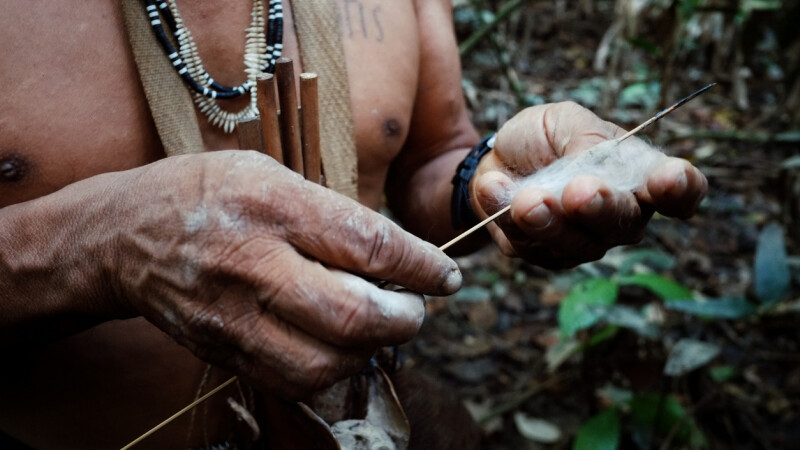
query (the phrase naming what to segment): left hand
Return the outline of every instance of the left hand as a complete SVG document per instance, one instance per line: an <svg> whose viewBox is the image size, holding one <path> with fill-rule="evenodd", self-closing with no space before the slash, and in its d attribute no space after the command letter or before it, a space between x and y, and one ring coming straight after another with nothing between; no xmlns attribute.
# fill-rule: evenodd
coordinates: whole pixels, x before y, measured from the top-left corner
<svg viewBox="0 0 800 450"><path fill-rule="evenodd" d="M707 180L699 170L683 159L665 156L665 162L648 174L644 183L632 191L618 191L600 178L579 175L567 184L559 198L539 186L522 189L512 198L510 214L504 214L487 228L501 251L508 256L519 256L532 263L551 269L570 268L581 263L598 259L614 246L635 243L642 239L647 222L655 211L669 217L686 218L692 216L707 190ZM574 103L567 102L537 106L526 109L507 122L497 134L494 150L482 159L470 184L471 206L481 220L504 207L501 200L511 188L515 179L530 174L562 157L582 152L604 141L621 136L625 131L612 123L604 121L588 110Z"/></svg>

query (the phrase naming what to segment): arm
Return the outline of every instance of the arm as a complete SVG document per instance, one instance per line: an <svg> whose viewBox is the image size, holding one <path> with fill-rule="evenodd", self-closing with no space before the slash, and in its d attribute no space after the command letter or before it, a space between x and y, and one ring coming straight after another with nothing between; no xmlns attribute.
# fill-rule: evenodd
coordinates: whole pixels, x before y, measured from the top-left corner
<svg viewBox="0 0 800 450"><path fill-rule="evenodd" d="M707 190L707 182L699 171L684 160L668 158L661 167L645 176L646 181L635 190L623 192L613 189L600 179L580 176L569 182L560 197L536 187L520 190L511 201L511 211L486 227L490 235L503 253L549 268L563 268L599 258L611 247L639 241L653 212L683 218L691 216ZM407 228L431 242L441 243L454 235L450 220L451 180L459 163L479 139L469 122L461 91L461 75L452 23L450 1L416 1L421 37L420 79L410 134L402 153L392 168L388 193L391 207ZM564 102L525 109L505 124L498 133L495 149L484 157L470 183L470 198L472 209L480 219L487 217L505 206L505 194L519 177L530 174L564 156L582 152L600 142L620 135L624 131L574 103ZM471 247L480 241L473 239Z"/></svg>
<svg viewBox="0 0 800 450"><path fill-rule="evenodd" d="M379 346L399 344L411 338L421 325L425 306L417 294L383 290L353 274L390 281L422 293L445 295L459 288L461 278L455 263L432 246L408 234L387 219L349 199L307 181L266 156L254 152L224 151L169 158L139 168L85 179L46 197L0 210L0 345L4 350L75 331L101 321L141 315L208 362L233 371L257 387L295 398L326 386L361 369Z"/></svg>
<svg viewBox="0 0 800 450"><path fill-rule="evenodd" d="M0 209L0 303L2 310L0 317L0 348L5 351L18 349L74 333L106 320L129 317L134 314L107 300L112 297L108 270L114 257L107 243L114 240L113 232L102 218L112 215L117 198L109 194L108 185L120 180L115 175L101 175L38 199ZM84 195L95 191L100 195Z"/></svg>
<svg viewBox="0 0 800 450"><path fill-rule="evenodd" d="M461 88L461 71L452 19L452 6L449 0L416 0L415 4L419 25L420 57L419 80L409 135L402 151L393 164L389 176L387 192L390 205L406 229L426 240L440 244L455 235L450 219L451 180L458 164L480 139L470 121ZM477 238L461 251L489 241Z"/></svg>

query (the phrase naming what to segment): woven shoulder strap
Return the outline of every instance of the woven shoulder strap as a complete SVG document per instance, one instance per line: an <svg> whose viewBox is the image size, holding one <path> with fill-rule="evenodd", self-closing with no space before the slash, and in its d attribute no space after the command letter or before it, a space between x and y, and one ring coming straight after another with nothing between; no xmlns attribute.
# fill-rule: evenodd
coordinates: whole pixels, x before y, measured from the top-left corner
<svg viewBox="0 0 800 450"><path fill-rule="evenodd" d="M150 20L143 4L140 0L120 0L129 40L138 69L142 85L160 138L165 151L168 156L180 154L202 152L204 147L192 100L188 91L159 44L150 26Z"/></svg>
<svg viewBox="0 0 800 450"><path fill-rule="evenodd" d="M322 160L327 186L345 195L357 200L357 158L350 102L350 96L345 59L334 0L292 0L292 12L296 28L304 72L313 72L319 74L320 129Z"/></svg>

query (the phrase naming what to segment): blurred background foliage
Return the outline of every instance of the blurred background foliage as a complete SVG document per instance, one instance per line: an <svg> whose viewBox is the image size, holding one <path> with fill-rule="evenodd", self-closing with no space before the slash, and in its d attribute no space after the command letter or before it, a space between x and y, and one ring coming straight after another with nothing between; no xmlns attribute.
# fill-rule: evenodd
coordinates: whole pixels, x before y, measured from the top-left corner
<svg viewBox="0 0 800 450"><path fill-rule="evenodd" d="M629 129L667 105L712 82L719 85L663 120L643 136L673 155L689 159L707 175L711 188L696 217L684 222L655 216L641 245L613 250L600 261L555 273L501 256L491 248L459 261L468 284L455 297L428 299L428 315L419 338L404 347L405 364L456 390L483 430L483 448L665 449L670 448L800 448L800 169L800 0L453 0L454 12L464 71L463 87L475 122L484 132L495 130L522 108L549 102L572 100Z"/></svg>

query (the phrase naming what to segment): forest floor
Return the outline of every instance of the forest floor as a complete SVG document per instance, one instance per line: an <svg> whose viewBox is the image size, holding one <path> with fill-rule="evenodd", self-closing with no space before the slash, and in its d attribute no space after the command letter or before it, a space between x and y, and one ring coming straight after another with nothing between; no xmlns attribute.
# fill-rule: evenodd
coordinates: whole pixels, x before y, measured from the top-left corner
<svg viewBox="0 0 800 450"><path fill-rule="evenodd" d="M786 113L781 111L779 84L752 78L747 93L751 106L744 111L734 104L731 84L727 81L680 109L644 135L668 153L689 159L706 174L711 187L696 216L684 221L655 216L641 244L613 250L603 260L566 271L551 272L503 256L491 247L458 261L465 276L465 288L453 298L428 298L426 319L419 337L402 348L404 363L454 389L482 426L484 448L572 448L579 429L597 414L612 408L619 448L800 448L800 239L788 205L785 162L799 153L797 143L760 142L751 136L707 139L700 132L776 133L790 128ZM580 11L557 11L557 2L533 2L525 7L536 22L511 21L492 34L501 51L497 53L487 40L464 57L465 91L476 122L484 131L494 130L525 104L573 99L628 130L656 112L659 60L638 51L625 55L629 63L613 77L592 68L598 47L614 19L613 2L598 2L590 18ZM665 301L646 289L621 283L617 303L644 313L657 332L652 336L627 327L594 327L578 332L567 352L559 328L559 306L578 282L588 279L618 280L622 273L655 273L690 290L694 298L742 299L756 306L766 301L754 288L757 278L769 275L755 270L756 249L761 245L775 257L761 272L789 267L790 286L772 306L738 319L700 317L665 307ZM664 375L665 365L677 342L684 339L712 344L715 349L708 362L678 375ZM715 80L707 64L685 61L666 96L672 102ZM470 32L471 8L456 8L460 39ZM781 224L785 242L761 234L772 222ZM616 91L610 103L603 100L609 82L635 88ZM508 56L506 71L498 63L497 54Z"/></svg>

